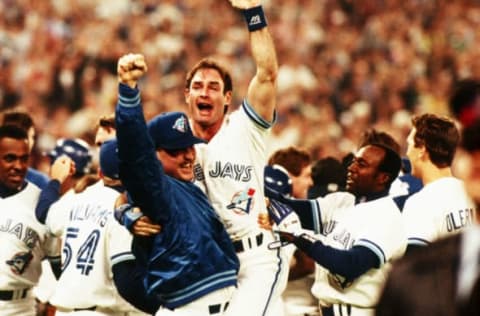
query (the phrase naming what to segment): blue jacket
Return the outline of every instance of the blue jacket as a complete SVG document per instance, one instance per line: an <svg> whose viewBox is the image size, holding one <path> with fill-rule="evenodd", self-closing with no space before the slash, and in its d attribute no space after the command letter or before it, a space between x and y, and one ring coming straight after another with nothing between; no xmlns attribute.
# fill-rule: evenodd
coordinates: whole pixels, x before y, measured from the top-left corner
<svg viewBox="0 0 480 316"><path fill-rule="evenodd" d="M146 266L146 274L144 280L148 293L157 295L164 306L172 309L186 304L215 290L229 286L236 286L239 262L230 239L222 223L210 204L205 194L191 182L180 181L165 174L163 167L156 155L156 150L148 132L141 105L139 90L119 84L119 98L116 110L116 122L120 164L120 177L132 200L151 220L162 225L162 231L147 242L134 238L132 249L138 261Z"/></svg>

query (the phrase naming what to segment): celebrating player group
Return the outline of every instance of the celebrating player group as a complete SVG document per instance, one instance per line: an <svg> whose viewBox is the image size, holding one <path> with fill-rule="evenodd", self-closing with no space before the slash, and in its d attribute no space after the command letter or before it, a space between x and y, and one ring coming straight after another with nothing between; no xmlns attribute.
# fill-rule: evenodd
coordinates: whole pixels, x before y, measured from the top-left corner
<svg viewBox="0 0 480 316"><path fill-rule="evenodd" d="M366 131L357 150L341 164L337 182L331 181L322 193L308 194L314 171L309 154L295 146L280 150L268 158L269 136L277 118L276 102L278 69L277 55L261 0L230 0L231 7L244 16L250 52L255 69L246 91L235 91L242 99L241 104L232 104L234 93L231 71L217 58L205 57L194 64L187 73L183 93L186 107L179 105L176 111L160 113L146 121L141 90L152 71L143 52L124 52L117 62L117 101L114 115L100 118L94 131L96 151L82 139L61 139L49 154L50 168L48 178L28 166L34 139L28 137L34 127L27 112L3 117L0 131L0 316L91 315L224 316L374 316L392 265L406 254L414 254L441 238L459 233L476 222L476 209L461 180L453 176L451 165L460 140L460 131L453 120L432 114L422 114L412 118L412 128L408 137L406 157L402 159L401 146L389 133L374 129ZM99 165L96 173L89 171L95 162ZM396 192L395 187L408 188L403 192ZM411 171L404 169L408 160Z"/></svg>

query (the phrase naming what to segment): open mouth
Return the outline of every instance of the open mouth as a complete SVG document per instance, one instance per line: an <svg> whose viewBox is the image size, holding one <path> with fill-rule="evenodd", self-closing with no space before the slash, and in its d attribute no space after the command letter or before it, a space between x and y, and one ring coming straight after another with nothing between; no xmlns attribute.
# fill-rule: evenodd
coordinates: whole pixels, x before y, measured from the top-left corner
<svg viewBox="0 0 480 316"><path fill-rule="evenodd" d="M200 111L211 111L213 108L214 107L210 104L206 103L201 103L197 104L197 106Z"/></svg>

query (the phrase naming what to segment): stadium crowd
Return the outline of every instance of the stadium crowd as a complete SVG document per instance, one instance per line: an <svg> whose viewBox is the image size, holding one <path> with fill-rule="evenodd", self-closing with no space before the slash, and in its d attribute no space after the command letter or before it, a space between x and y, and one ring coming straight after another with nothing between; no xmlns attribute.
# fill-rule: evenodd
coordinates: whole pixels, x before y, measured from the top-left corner
<svg viewBox="0 0 480 316"><path fill-rule="evenodd" d="M407 136L411 113L426 112L449 114L448 99L453 81L466 78L480 79L479 37L480 9L477 1L346 1L280 0L265 2L270 30L274 36L280 68L278 82L278 119L273 133L270 151L293 144L307 147L316 159L328 155L340 157L353 149L366 125L388 130L399 140ZM185 70L202 56L216 55L230 65L236 91L244 91L254 66L249 58L241 16L229 10L227 1L184 0L144 1L123 0L97 1L42 1L22 0L0 2L0 108L4 109L21 105L35 117L39 139L37 149L41 152L53 147L54 140L60 137L83 137L92 140L91 128L99 114L112 113L115 102L115 69L118 58L126 52L141 51L151 66L143 93L147 118L162 111L183 109L183 96L177 92L183 88ZM240 96L234 95L235 104L240 104Z"/></svg>

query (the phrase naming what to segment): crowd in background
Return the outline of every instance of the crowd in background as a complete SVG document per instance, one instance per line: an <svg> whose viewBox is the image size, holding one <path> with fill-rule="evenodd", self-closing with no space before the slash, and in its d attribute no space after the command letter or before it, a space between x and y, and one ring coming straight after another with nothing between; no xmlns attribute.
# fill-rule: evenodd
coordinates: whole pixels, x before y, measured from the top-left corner
<svg viewBox="0 0 480 316"><path fill-rule="evenodd" d="M306 147L315 159L327 156L340 158L355 148L362 131L371 126L388 131L403 144L410 127L410 114L428 112L447 115L450 111L448 104L452 86L456 81L467 78L480 80L480 1L472 0L268 0L264 5L277 50L279 64L277 122L273 130L269 152L290 145ZM187 109L181 91L186 71L197 60L204 56L215 55L231 66L235 91L244 91L255 69L249 54L242 16L229 8L228 1L212 0L80 0L5 0L0 2L0 110L21 106L33 115L37 129L37 155L51 148L58 137L81 137L93 143L91 131L99 115L112 113L117 96L116 63L119 57L128 52L139 52L146 56L150 69L141 89L147 119L163 111ZM234 95L235 104L239 104L244 95Z"/></svg>

